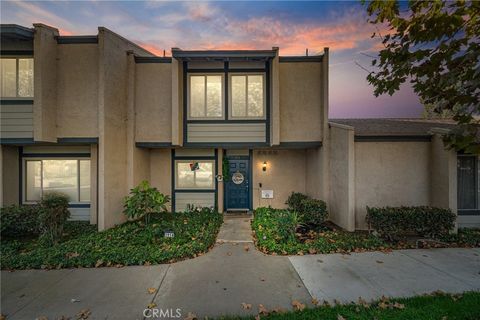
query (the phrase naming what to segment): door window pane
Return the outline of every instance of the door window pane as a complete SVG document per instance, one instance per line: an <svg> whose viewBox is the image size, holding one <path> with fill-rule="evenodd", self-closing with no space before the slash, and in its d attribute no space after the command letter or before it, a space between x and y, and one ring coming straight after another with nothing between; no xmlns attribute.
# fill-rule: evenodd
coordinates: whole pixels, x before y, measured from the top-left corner
<svg viewBox="0 0 480 320"><path fill-rule="evenodd" d="M80 201L84 201L89 202L90 200L90 160L81 160L79 161L80 173L80 178L79 176L80 184Z"/></svg>
<svg viewBox="0 0 480 320"><path fill-rule="evenodd" d="M28 203L28 201L40 201L42 194L41 183L42 185L41 178L42 180L41 173L41 165L42 165L41 161L34 160L36 161L26 161L26 174L25 172L26 177L25 182L26 182L25 193L25 199Z"/></svg>
<svg viewBox="0 0 480 320"><path fill-rule="evenodd" d="M247 101L246 96L246 76L232 76L231 80L232 92L232 117L246 117L246 105Z"/></svg>
<svg viewBox="0 0 480 320"><path fill-rule="evenodd" d="M16 97L16 59L3 58L0 59L1 77L0 82L1 80L1 97Z"/></svg>
<svg viewBox="0 0 480 320"><path fill-rule="evenodd" d="M190 79L190 117L205 117L205 76L191 76Z"/></svg>
<svg viewBox="0 0 480 320"><path fill-rule="evenodd" d="M263 108L264 104L263 99L264 94L263 91L263 76L259 75L252 75L248 77L248 117L263 117Z"/></svg>
<svg viewBox="0 0 480 320"><path fill-rule="evenodd" d="M70 202L78 202L78 173L77 160L43 160L43 193L52 192L60 192L68 196Z"/></svg>
<svg viewBox="0 0 480 320"><path fill-rule="evenodd" d="M476 198L477 190L476 175L476 169L475 165L477 160L476 161L476 157L470 157L462 156L458 158L458 163L457 167L458 173L458 209L476 209Z"/></svg>
<svg viewBox="0 0 480 320"><path fill-rule="evenodd" d="M19 71L18 72L18 97L33 97L33 58L28 59L19 59L18 64Z"/></svg>
<svg viewBox="0 0 480 320"><path fill-rule="evenodd" d="M176 189L211 189L215 188L214 179L214 165L212 161L199 162L193 160L191 161L176 161ZM198 169L192 171L192 167L197 163L198 163Z"/></svg>

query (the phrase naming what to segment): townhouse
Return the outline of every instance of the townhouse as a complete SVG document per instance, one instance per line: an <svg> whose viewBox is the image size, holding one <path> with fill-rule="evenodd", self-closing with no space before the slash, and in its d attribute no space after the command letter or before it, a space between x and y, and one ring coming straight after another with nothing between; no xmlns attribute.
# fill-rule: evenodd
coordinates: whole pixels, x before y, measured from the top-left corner
<svg viewBox="0 0 480 320"><path fill-rule="evenodd" d="M458 223L470 226L478 224L478 159L443 149L441 137L453 124L423 121L421 134L405 122L397 122L404 132L392 132L392 124L369 132L364 128L376 128L366 124L328 119L328 49L316 56L281 57L278 48L263 50L184 50L173 48L171 57L158 57L108 29L99 26L97 35L79 36L60 36L57 29L41 24L34 24L33 28L11 25L1 25L1 175L0 204L31 203L39 200L44 192L55 190L70 195L72 219L88 220L102 230L124 221L123 200L133 186L146 179L161 192L172 196L171 211L183 211L190 205L215 207L221 212L248 212L260 206L284 207L286 199L292 191L305 193L327 201L332 220L346 230L365 229L365 205L433 205L448 207L464 216ZM460 167L472 164L476 166L465 170ZM465 181L457 188L457 179Z"/></svg>

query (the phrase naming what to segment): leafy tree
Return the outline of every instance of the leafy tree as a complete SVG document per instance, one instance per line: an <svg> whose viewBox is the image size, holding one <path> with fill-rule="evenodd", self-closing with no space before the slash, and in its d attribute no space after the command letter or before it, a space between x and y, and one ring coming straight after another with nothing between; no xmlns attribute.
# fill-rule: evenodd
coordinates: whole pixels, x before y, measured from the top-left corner
<svg viewBox="0 0 480 320"><path fill-rule="evenodd" d="M363 1L366 5L370 23L383 27L388 27L387 34L375 33L371 37L380 36L384 47L379 53L379 58L372 61L372 65L377 68L367 76L368 82L373 85L375 97L387 93L392 96L404 82L409 81L424 104L431 107L429 111L439 115L450 114L458 124L458 128L443 138L447 147L471 153L480 153L479 127L480 95L480 2L474 1L411 1L404 5L409 6L404 11L398 1L386 1L376 0L367 2Z"/></svg>
<svg viewBox="0 0 480 320"><path fill-rule="evenodd" d="M124 198L124 212L127 217L131 219L144 219L146 225L149 223L151 214L161 212L167 211L166 204L170 201L170 197L159 192L158 189L149 185L148 181L143 181L137 186L130 190L130 195Z"/></svg>

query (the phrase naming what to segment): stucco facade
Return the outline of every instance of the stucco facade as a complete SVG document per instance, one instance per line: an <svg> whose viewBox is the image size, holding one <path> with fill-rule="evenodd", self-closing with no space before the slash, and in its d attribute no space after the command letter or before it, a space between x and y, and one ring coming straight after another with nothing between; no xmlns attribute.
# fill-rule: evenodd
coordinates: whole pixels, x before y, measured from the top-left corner
<svg viewBox="0 0 480 320"><path fill-rule="evenodd" d="M60 36L57 29L37 23L33 29L16 26L2 26L2 43L8 50L2 52L2 58L14 59L33 58L34 95L30 97L2 97L1 204L6 205L31 201L29 193L46 190L59 182L32 173L32 169L69 163L71 173L78 176L72 213L99 226L100 231L125 221L123 200L130 190L144 180L171 197L170 210L184 210L189 204L216 207L220 212L251 211L262 206L283 208L290 192L301 192L327 202L331 220L345 230L365 229L366 206L433 205L457 210L456 154L442 149L441 132L430 133L419 140L403 138L360 139L356 126L328 121L328 48L319 56L283 57L279 55L281 49L251 50L186 51L173 47L171 57L157 57L132 42L101 26L95 36ZM76 146L81 148L81 152L72 152ZM60 171L67 167L51 167Z"/></svg>

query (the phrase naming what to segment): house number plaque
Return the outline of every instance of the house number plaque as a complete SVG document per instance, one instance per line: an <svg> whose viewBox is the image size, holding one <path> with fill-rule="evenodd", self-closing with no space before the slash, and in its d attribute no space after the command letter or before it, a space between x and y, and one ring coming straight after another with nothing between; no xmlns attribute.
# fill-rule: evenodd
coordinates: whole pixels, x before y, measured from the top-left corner
<svg viewBox="0 0 480 320"><path fill-rule="evenodd" d="M237 171L238 172L235 172L232 176L232 181L233 183L238 185L243 183L244 179L244 178L243 174Z"/></svg>

